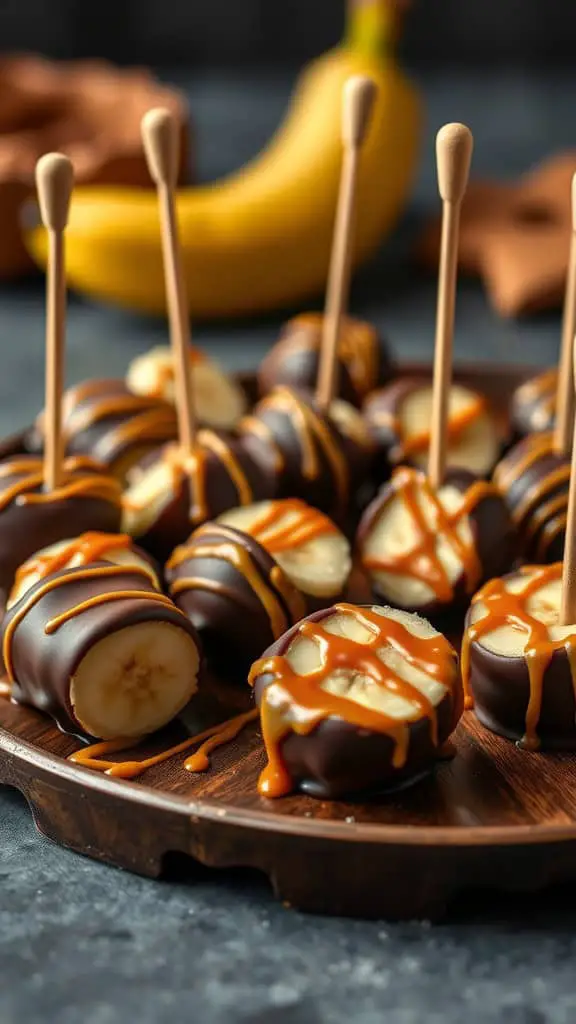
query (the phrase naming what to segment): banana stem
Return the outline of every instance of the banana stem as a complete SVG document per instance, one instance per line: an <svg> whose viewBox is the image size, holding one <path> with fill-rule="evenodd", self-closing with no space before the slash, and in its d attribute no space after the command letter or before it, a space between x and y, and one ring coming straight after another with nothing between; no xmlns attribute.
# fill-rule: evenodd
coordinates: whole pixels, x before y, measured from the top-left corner
<svg viewBox="0 0 576 1024"><path fill-rule="evenodd" d="M356 51L381 56L391 52L396 41L399 22L400 0L348 0L348 8L345 40L346 44Z"/></svg>

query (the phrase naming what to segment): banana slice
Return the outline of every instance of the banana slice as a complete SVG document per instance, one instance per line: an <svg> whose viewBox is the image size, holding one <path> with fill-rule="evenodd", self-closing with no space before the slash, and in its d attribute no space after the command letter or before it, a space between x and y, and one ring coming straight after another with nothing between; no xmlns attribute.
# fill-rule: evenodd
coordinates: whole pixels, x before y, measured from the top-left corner
<svg viewBox="0 0 576 1024"><path fill-rule="evenodd" d="M79 537L61 541L40 550L23 564L17 572L16 579L8 599L7 610L17 602L39 581L55 571L86 565L93 561L103 559L113 564L140 568L147 574L156 589L162 590L156 571L147 556L133 545L129 537L121 534L86 533Z"/></svg>
<svg viewBox="0 0 576 1024"><path fill-rule="evenodd" d="M169 623L148 621L122 629L96 643L80 662L70 683L70 700L77 720L89 735L103 739L128 738L150 734L171 721L188 702L195 692L200 658L197 644L186 631Z"/></svg>
<svg viewBox="0 0 576 1024"><path fill-rule="evenodd" d="M305 594L317 598L332 600L344 591L352 566L350 545L347 539L327 516L297 498L257 503L232 509L220 516L216 521L231 526L252 536L272 555L296 587Z"/></svg>
<svg viewBox="0 0 576 1024"><path fill-rule="evenodd" d="M233 429L247 409L247 401L243 389L214 362L196 348L190 348L190 371L192 376L198 421L206 426L225 429ZM136 394L161 398L173 404L175 400L173 362L169 346L158 346L133 360L129 366L126 380L130 389Z"/></svg>
<svg viewBox="0 0 576 1024"><path fill-rule="evenodd" d="M442 487L435 491L421 471L407 467L399 467L366 510L358 528L358 545L363 565L379 598L410 611L416 610L430 617L465 604L468 598L485 579L509 570L516 551L515 531L505 504L495 486L463 470L450 470Z"/></svg>
<svg viewBox="0 0 576 1024"><path fill-rule="evenodd" d="M450 643L423 618L387 607L342 604L311 614L267 650L249 672L260 709L269 763L260 779L259 790L265 796L281 796L298 784L313 796L336 797L368 788L411 783L434 764L439 748L455 726L463 709L457 656Z"/></svg>
<svg viewBox="0 0 576 1024"><path fill-rule="evenodd" d="M432 408L432 385L415 378L404 378L370 395L364 405L363 411L370 430L385 457L394 465L407 462L419 468L426 469L428 457ZM449 467L467 469L482 477L488 476L498 459L502 441L499 428L484 398L460 384L452 384L449 397L449 441L447 461Z"/></svg>
<svg viewBox="0 0 576 1024"><path fill-rule="evenodd" d="M77 567L61 569L36 582L8 612L3 623L3 656L14 699L51 715L63 731L107 740L145 735L164 726L186 705L197 689L201 660L201 643L192 625L150 578L149 566L114 564L110 561L98 560Z"/></svg>
<svg viewBox="0 0 576 1024"><path fill-rule="evenodd" d="M526 566L500 579L493 579L475 595L467 618L462 651L462 673L466 690L473 698L477 717L491 730L519 742L522 747L533 750L540 746L573 750L576 746L576 624L559 625L562 588L562 564L548 566Z"/></svg>

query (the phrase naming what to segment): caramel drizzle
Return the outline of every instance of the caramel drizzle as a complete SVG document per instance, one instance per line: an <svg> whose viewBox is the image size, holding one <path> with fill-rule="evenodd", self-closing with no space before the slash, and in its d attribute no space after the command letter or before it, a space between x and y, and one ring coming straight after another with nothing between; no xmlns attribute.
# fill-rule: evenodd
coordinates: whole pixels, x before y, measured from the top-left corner
<svg viewBox="0 0 576 1024"><path fill-rule="evenodd" d="M306 479L313 480L319 478L321 466L316 443L324 454L331 468L340 502L345 503L349 479L346 461L343 453L327 424L306 401L289 388L278 385L260 404L258 410L262 412L268 409L284 413L289 419L298 437L301 451L301 472Z"/></svg>
<svg viewBox="0 0 576 1024"><path fill-rule="evenodd" d="M140 590L126 590L112 592L96 595L86 600L54 617L47 622L44 629L45 635L51 635L68 621L94 607L120 600L136 600L144 598L154 601L167 607L174 607L171 598L159 592L144 592ZM127 567L123 567L125 572Z"/></svg>
<svg viewBox="0 0 576 1024"><path fill-rule="evenodd" d="M392 574L409 576L422 582L432 590L439 601L448 602L453 598L454 590L445 568L437 554L437 542L439 535L449 544L462 565L466 583L467 594L473 592L482 576L482 566L473 539L467 542L458 534L458 525L485 498L497 494L495 487L486 481L475 481L464 494L462 503L456 511L450 513L445 510L423 473L408 467L401 467L393 473L390 484L395 494L401 497L416 529L417 539L414 547L404 553L388 558L378 555L362 556L363 565L369 572L384 571ZM424 492L431 506L433 521L429 524L417 498L418 491Z"/></svg>
<svg viewBox="0 0 576 1024"><path fill-rule="evenodd" d="M402 461L427 450L430 443L430 431L427 429L406 438L400 415L396 415L386 410L376 408L370 412L369 418L376 426L381 425L391 430L399 439L393 450L394 461ZM447 428L449 446L458 443L463 432L484 413L487 407L487 402L483 397L478 395L465 408L450 414Z"/></svg>
<svg viewBox="0 0 576 1024"><path fill-rule="evenodd" d="M344 319L338 340L338 358L346 366L355 390L360 397L376 386L378 371L378 342L374 329L367 323ZM301 314L285 326L290 332L279 342L274 351L276 357L279 361L285 354L296 351L312 351L316 352L320 349L323 318L322 314ZM297 334L299 327L306 328L311 327L317 330L317 336L305 331Z"/></svg>
<svg viewBox="0 0 576 1024"><path fill-rule="evenodd" d="M41 487L44 481L43 465L40 459L16 459L0 464L0 478L12 475L23 474L22 478L4 489L0 494L0 512L15 500L20 505L38 504L90 497L120 505L121 497L121 487L118 481L102 473L88 472L84 475L76 475L82 468L97 470L97 464L88 459L76 458L64 460L64 482L55 490L33 493L35 489Z"/></svg>
<svg viewBox="0 0 576 1024"><path fill-rule="evenodd" d="M470 686L470 650L472 642L480 642L483 636L499 628L507 626L525 632L528 637L523 654L528 668L530 687L530 694L525 723L525 732L520 745L529 750L536 750L539 746L537 729L541 713L544 675L555 652L565 648L569 661L576 694L576 625L573 634L561 640L554 641L550 639L547 625L533 617L527 610L527 601L544 586L562 578L562 563L543 567L525 566L518 570L519 574L528 576L526 585L520 593L512 593L506 590L506 579L495 579L488 582L473 598L472 606L480 602L486 609L486 615L467 627L463 639L461 661L466 707L474 706Z"/></svg>
<svg viewBox="0 0 576 1024"><path fill-rule="evenodd" d="M176 549L167 564L168 569L176 568L187 560L210 558L226 561L245 579L268 614L271 630L275 640L290 626L286 610L290 610L293 620L304 615L303 599L289 583L278 565L272 568L268 579L264 578L249 552L225 526L218 524L207 524L195 531L191 542ZM192 589L211 589L216 592L226 593L226 588L217 581L191 576L177 579L171 585L170 589L173 596ZM235 592L232 597L237 600Z"/></svg>
<svg viewBox="0 0 576 1024"><path fill-rule="evenodd" d="M48 579L31 594L23 599L15 610L4 631L2 654L9 682L14 682L15 678L13 670L12 649L15 631L32 608L47 594L63 586L92 578L104 579L113 577L138 574L149 583L149 574L145 569L138 566L111 566L81 567L66 574ZM177 611L169 598L157 592L125 590L127 591L111 591L98 596L98 603L136 597L143 600L151 599L167 605ZM49 632L54 632L63 622L81 614L94 605L95 598L90 598L68 609L63 615L52 619L44 629L48 634L48 626L52 626Z"/></svg>
<svg viewBox="0 0 576 1024"><path fill-rule="evenodd" d="M550 471L534 482L511 511L511 515L515 524L523 530L526 543L533 541L539 530L543 529L536 548L536 558L544 558L551 543L567 526L568 487L570 476L570 463L566 462ZM548 433L530 435L522 444L524 449L520 458L516 458L516 449L496 467L494 473L494 483L505 497L513 484L542 458L554 454L552 434ZM558 487L565 487L564 493L548 498Z"/></svg>
<svg viewBox="0 0 576 1024"><path fill-rule="evenodd" d="M138 761L116 762L102 759L103 755L131 749L140 741L136 739L121 739L105 741L88 746L70 755L69 760L84 767L118 778L129 780L137 778L149 769L200 743L199 749L185 761L184 766L187 771L196 773L206 771L210 765L208 755L215 749L235 739L248 723L255 721L259 713L255 708L215 726L211 727L184 741L163 751L157 755Z"/></svg>
<svg viewBox="0 0 576 1024"><path fill-rule="evenodd" d="M329 518L299 499L285 499L272 502L261 518L245 529L272 555L296 549L319 537L339 533L338 529ZM298 518L291 519L291 512Z"/></svg>
<svg viewBox="0 0 576 1024"><path fill-rule="evenodd" d="M12 688L11 683L6 680L0 680L0 700L8 700L11 698Z"/></svg>
<svg viewBox="0 0 576 1024"><path fill-rule="evenodd" d="M212 430L205 429L198 432L198 443L217 456L226 467L230 477L238 493L238 504L243 505L250 504L253 500L253 492L242 465L229 446Z"/></svg>
<svg viewBox="0 0 576 1024"><path fill-rule="evenodd" d="M338 613L352 616L371 633L369 641L360 643L342 635L330 633L323 628L322 622L303 621L298 627L291 642L298 636L306 637L319 647L321 664L316 670L300 676L291 666L285 654L260 659L252 667L248 681L252 685L259 676L273 676L272 685L276 685L282 690L282 700L270 702L265 691L260 709L262 733L269 762L259 778L258 788L261 795L273 798L289 793L294 786L281 754L282 742L290 732L307 736L325 719L335 717L355 726L387 735L394 742L393 765L399 769L405 765L408 753L410 723L422 717L429 718L432 743L438 745L436 707L431 700L379 658L377 652L381 647L392 648L410 664L448 687L458 686L454 651L441 633L429 638L415 637L402 623L380 615L372 610L348 604L339 604L333 609ZM401 720L324 689L322 684L333 674L343 670L366 676L385 690L411 702L415 713Z"/></svg>
<svg viewBox="0 0 576 1024"><path fill-rule="evenodd" d="M73 559L78 559L78 565L82 566L101 559L113 551L130 550L132 545L132 540L127 534L121 534L115 535L96 532L87 532L79 537L75 538L58 550L51 552L40 552L25 562L17 571L13 590L17 591L30 576L36 576L42 578L65 569ZM152 569L150 574L152 579Z"/></svg>

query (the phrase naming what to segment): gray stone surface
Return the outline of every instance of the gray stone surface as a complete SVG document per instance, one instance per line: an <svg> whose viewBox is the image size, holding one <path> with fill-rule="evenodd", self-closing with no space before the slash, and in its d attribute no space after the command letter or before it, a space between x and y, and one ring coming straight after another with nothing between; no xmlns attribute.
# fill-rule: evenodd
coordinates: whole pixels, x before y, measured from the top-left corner
<svg viewBox="0 0 576 1024"><path fill-rule="evenodd" d="M60 850L37 835L21 798L5 789L0 794L0 1024L52 1022L98 1024L189 1020L199 1024L309 1024L341 1022L407 1024L426 1022L529 1024L568 1024L576 1019L576 987L574 983L576 904L573 891L500 901L480 895L459 904L443 926L420 924L389 925L302 917L275 904L265 885L248 877L203 873L192 879L156 883L129 876ZM409 239L422 211L435 203L431 134L445 119L468 119L477 133L477 171L515 174L556 146L569 144L574 79L472 78L454 80L447 77L429 82L430 136L412 210L388 251L357 281L354 308L382 325L400 355L419 358L430 354L434 311L434 285L414 277L405 260ZM279 77L256 83L254 79L207 76L194 82L193 103L206 145L201 169L205 177L224 172L256 149L274 126L286 100L288 81ZM42 401L42 291L38 283L0 291L0 434L28 422ZM68 374L70 381L93 375L121 373L132 354L164 338L163 324L146 322L74 300L70 310ZM555 357L559 324L557 315L512 325L498 321L488 309L478 284L461 289L458 310L457 358L549 362ZM276 334L279 317L250 323L199 328L195 339L232 367L253 366Z"/></svg>

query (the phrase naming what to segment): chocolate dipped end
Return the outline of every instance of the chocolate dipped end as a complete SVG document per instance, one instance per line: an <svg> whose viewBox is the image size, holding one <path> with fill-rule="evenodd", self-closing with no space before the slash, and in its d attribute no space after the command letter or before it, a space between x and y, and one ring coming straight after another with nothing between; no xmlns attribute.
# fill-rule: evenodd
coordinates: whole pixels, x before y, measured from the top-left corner
<svg viewBox="0 0 576 1024"><path fill-rule="evenodd" d="M449 469L441 493L447 488L464 496L474 487L482 488L467 514L472 552L469 574L461 559L450 557L453 546L438 531L433 517L428 520L425 542L415 529L409 509L405 507L406 527L414 532L413 546L402 545L403 555L408 549L413 557L419 552L430 558L448 574L451 588L446 596L439 596L429 572L425 579L414 577L416 588L409 578L411 573L399 566L383 580L378 569L369 565L372 560L377 561L381 543L394 534L401 539L403 527L400 505L395 514L393 524L379 525L393 503L404 502L401 492L397 490L394 477L383 488L366 510L359 524L357 543L365 569L371 581L373 592L378 600L423 616L439 626L452 629L462 620L461 616L475 590L487 580L509 570L517 554L517 536L506 505L495 487L482 481L466 470ZM416 470L407 470L420 488L428 485L425 476ZM440 505L447 511L454 508L454 502L444 498ZM395 550L384 552L393 563L396 559ZM376 530L381 530L381 536L373 547Z"/></svg>
<svg viewBox="0 0 576 1024"><path fill-rule="evenodd" d="M159 729L181 711L196 690L201 660L199 639L190 621L167 599L160 595L147 574L99 561L84 569L68 569L40 581L8 612L3 625L3 647L7 667L12 667L13 699L51 715L62 730L76 735L107 739L142 735ZM105 599L118 592L128 592L131 596ZM87 608L83 603L96 599L100 602ZM71 615L56 626L55 619Z"/></svg>
<svg viewBox="0 0 576 1024"><path fill-rule="evenodd" d="M264 396L279 384L302 390L314 391L318 379L319 357L322 339L323 315L319 313L310 313L297 316L284 325L280 338L261 363L258 374L259 393ZM371 325L362 321L346 317L343 321L339 347L336 374L336 395L356 406L360 406L366 394L390 380L394 371L388 348Z"/></svg>
<svg viewBox="0 0 576 1024"><path fill-rule="evenodd" d="M215 523L208 523L194 532L187 543L175 551L166 568L166 580L175 603L193 624L200 636L210 664L231 674L234 678L245 682L249 667L262 651L305 614L304 600L277 563L254 538L238 530Z"/></svg>
<svg viewBox="0 0 576 1024"><path fill-rule="evenodd" d="M335 799L389 792L414 784L433 769L437 762L441 748L454 730L462 714L462 692L457 680L459 663L456 652L452 651L453 656L446 681L447 691L435 708L437 739L435 744L429 719L423 716L409 723L405 762L397 768L394 763L395 741L389 734L359 727L337 716L324 717L307 735L289 731L281 741L279 748L282 762L294 788L318 798ZM275 682L274 674L264 672L253 680L256 703L262 712L269 689ZM298 632L298 624L263 654L262 659L285 655ZM307 617L306 622L321 623L334 613L334 608L319 611ZM360 609L373 607L361 605Z"/></svg>

